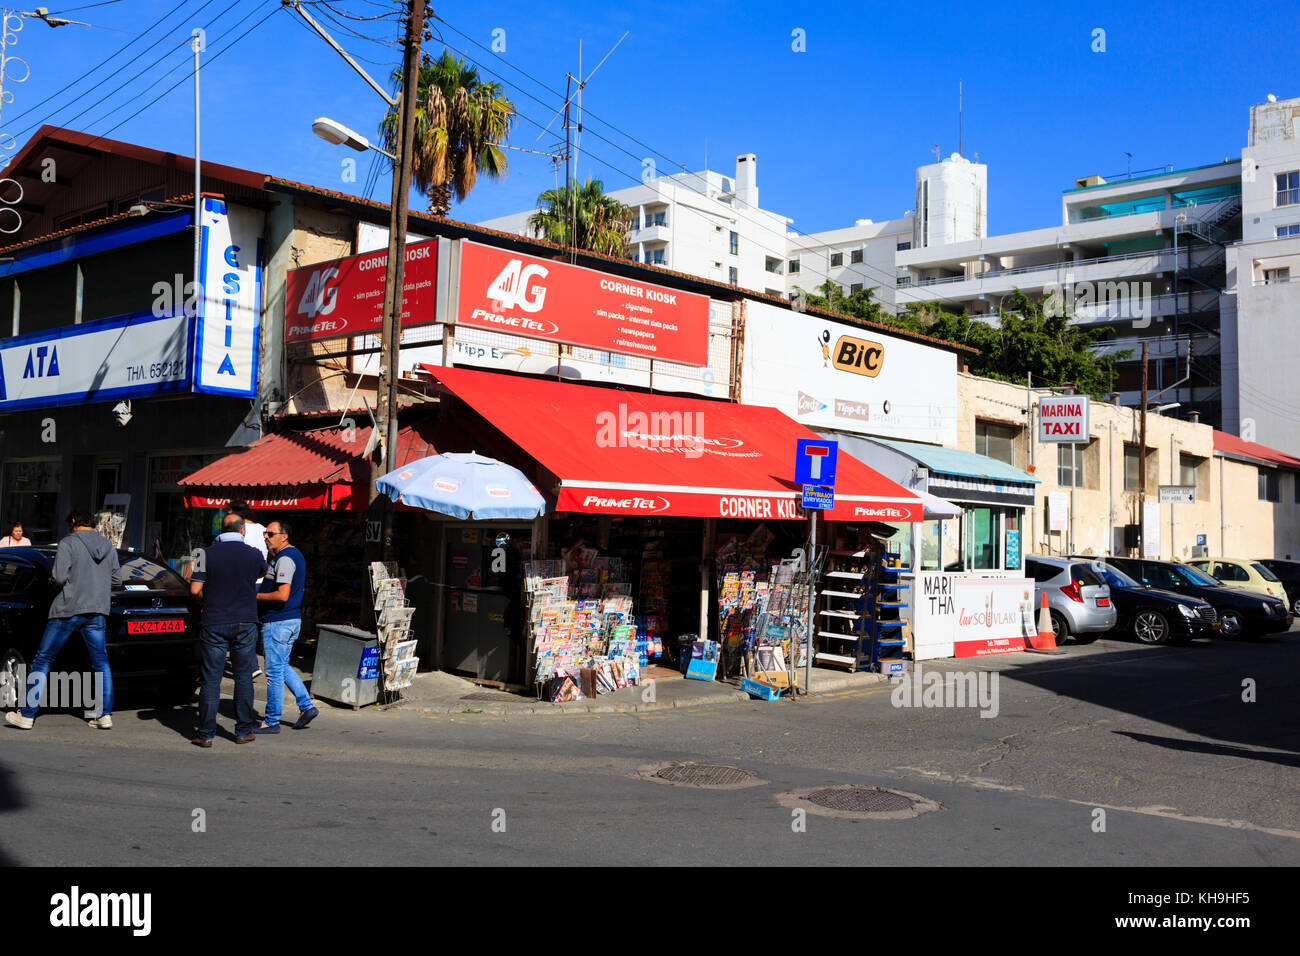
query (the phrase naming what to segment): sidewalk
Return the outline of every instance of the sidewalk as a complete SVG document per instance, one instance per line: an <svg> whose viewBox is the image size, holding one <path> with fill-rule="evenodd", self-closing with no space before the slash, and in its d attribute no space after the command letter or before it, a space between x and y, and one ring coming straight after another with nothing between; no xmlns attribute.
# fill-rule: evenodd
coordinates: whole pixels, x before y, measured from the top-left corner
<svg viewBox="0 0 1300 956"><path fill-rule="evenodd" d="M718 681L710 682L675 677L661 678L590 699L558 703L542 701L531 695L509 693L477 685L468 680L441 672L418 674L412 685L401 692L407 707L426 714L551 715L578 713L635 713L681 707L696 707L735 703L755 700L735 685ZM848 689L872 687L885 681L874 673L850 673L814 668L812 675L813 694Z"/></svg>

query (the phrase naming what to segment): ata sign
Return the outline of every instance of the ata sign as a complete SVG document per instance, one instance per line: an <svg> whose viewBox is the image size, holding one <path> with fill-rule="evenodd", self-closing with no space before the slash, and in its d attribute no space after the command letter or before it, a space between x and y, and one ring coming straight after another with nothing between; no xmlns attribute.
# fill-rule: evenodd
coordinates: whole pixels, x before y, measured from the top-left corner
<svg viewBox="0 0 1300 956"><path fill-rule="evenodd" d="M1089 439L1089 399L1085 396L1041 397L1038 404L1038 441L1048 443L1087 443Z"/></svg>
<svg viewBox="0 0 1300 956"><path fill-rule="evenodd" d="M695 366L708 366L709 301L708 297L471 242L461 240L458 301L455 313L458 324L500 333Z"/></svg>

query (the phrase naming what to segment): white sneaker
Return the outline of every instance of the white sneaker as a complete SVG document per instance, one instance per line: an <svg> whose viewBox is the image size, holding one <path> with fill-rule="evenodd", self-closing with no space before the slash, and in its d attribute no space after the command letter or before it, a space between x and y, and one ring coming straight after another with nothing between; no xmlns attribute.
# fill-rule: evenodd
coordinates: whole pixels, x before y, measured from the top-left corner
<svg viewBox="0 0 1300 956"><path fill-rule="evenodd" d="M264 672L261 668L256 668L252 676L254 680L262 676Z"/></svg>
<svg viewBox="0 0 1300 956"><path fill-rule="evenodd" d="M105 715L98 718L93 718L88 720L88 726L95 729L103 729L107 730L112 728L112 720L111 715Z"/></svg>
<svg viewBox="0 0 1300 956"><path fill-rule="evenodd" d="M30 730L33 728L34 718L23 717L19 711L15 710L6 713L5 719L5 723L14 727L25 730Z"/></svg>

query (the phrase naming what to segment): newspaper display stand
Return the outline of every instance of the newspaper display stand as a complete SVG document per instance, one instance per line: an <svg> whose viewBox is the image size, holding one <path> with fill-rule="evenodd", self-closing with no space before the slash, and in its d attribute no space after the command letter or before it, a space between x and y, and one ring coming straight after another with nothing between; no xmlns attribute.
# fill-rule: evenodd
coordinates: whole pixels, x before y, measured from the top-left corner
<svg viewBox="0 0 1300 956"><path fill-rule="evenodd" d="M420 660L415 654L417 641L411 637L411 626L415 608L408 606L405 591L405 578L400 575L394 562L372 562L370 566L370 582L374 601L380 661L379 671L380 699L386 703L391 703L399 696L398 691L412 684Z"/></svg>

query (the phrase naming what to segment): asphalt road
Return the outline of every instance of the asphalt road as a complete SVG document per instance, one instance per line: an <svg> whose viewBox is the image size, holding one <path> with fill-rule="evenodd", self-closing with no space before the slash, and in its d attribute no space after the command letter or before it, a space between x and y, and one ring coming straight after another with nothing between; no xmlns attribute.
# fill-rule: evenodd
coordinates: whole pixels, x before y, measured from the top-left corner
<svg viewBox="0 0 1300 956"><path fill-rule="evenodd" d="M997 716L984 719L974 708L893 707L893 686L882 685L792 702L750 702L644 713L550 717L422 716L405 709L326 710L309 729L238 746L226 735L209 751L189 745L192 711L119 711L112 732L91 731L70 715L43 716L32 733L0 728L0 850L6 863L45 865L721 864L992 864L1294 866L1300 863L1300 632L1268 641L1155 648L1105 640L1058 656L949 661L922 670L998 672ZM778 798L789 791L847 784L901 789L939 803L939 809L906 819L855 820L800 813L808 802ZM637 771L669 760L731 765L755 772L759 784L738 789L708 790L647 781Z"/></svg>

